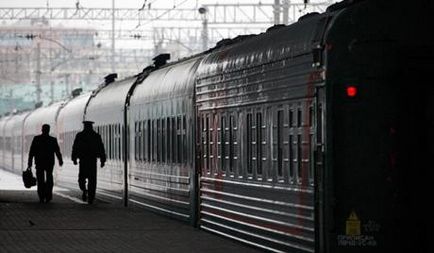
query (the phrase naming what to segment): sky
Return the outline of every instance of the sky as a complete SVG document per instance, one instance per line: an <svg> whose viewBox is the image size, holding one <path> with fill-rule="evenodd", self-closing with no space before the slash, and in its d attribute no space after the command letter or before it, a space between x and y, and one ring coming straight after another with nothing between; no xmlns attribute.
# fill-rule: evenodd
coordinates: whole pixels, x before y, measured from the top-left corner
<svg viewBox="0 0 434 253"><path fill-rule="evenodd" d="M69 7L73 8L76 6L77 0L0 0L0 7L45 7L48 5L51 7ZM112 8L112 0L78 0L81 6L88 8ZM128 8L141 7L146 0L115 0L115 6L121 8ZM179 4L184 1L178 0L147 0L146 3L150 3L163 6L168 5ZM196 2L190 0L186 2Z"/></svg>
<svg viewBox="0 0 434 253"><path fill-rule="evenodd" d="M243 0L235 1L231 0L162 0L115 0L115 6L119 8L140 8L146 1L146 4L150 3L156 7L171 7L175 6L186 7L192 7L197 4L210 3L245 3L252 2L256 3L261 1ZM76 6L77 0L0 0L0 7L46 7L48 3L49 7L70 7L74 8ZM88 8L112 8L112 0L78 0L81 6ZM262 2L272 2L272 0L262 0Z"/></svg>
<svg viewBox="0 0 434 253"><path fill-rule="evenodd" d="M173 6L185 8L199 6L202 4L218 3L222 4L226 3L230 4L237 3L274 3L274 0L115 0L115 6L118 8L138 8L142 7L144 3L151 3L155 7L173 7ZM79 2L81 6L88 8L112 8L112 0L4 0L0 0L0 7L47 7L47 5L51 7L68 7L75 8L77 1ZM311 0L311 2L326 2L330 0ZM303 2L303 0L291 0L290 3Z"/></svg>

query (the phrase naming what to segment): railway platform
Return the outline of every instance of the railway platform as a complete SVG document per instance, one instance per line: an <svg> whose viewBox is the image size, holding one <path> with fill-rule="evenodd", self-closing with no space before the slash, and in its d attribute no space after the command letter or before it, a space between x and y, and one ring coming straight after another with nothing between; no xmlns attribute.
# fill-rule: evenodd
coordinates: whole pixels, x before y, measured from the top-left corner
<svg viewBox="0 0 434 253"><path fill-rule="evenodd" d="M25 189L19 176L0 170L0 252L121 252L205 252L209 253L230 252L253 253L259 251L239 243L192 227L185 223L156 214L139 207L126 207L97 198L91 206L79 199L79 192L69 189L55 188L53 199L50 203L39 203L35 187Z"/></svg>

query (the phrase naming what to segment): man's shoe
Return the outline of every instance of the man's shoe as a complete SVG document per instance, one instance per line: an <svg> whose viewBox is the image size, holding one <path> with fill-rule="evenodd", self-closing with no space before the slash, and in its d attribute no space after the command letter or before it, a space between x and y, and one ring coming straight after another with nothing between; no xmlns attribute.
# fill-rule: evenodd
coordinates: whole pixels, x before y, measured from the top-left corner
<svg viewBox="0 0 434 253"><path fill-rule="evenodd" d="M87 200L87 192L88 191L84 190L82 195L82 199L85 203Z"/></svg>

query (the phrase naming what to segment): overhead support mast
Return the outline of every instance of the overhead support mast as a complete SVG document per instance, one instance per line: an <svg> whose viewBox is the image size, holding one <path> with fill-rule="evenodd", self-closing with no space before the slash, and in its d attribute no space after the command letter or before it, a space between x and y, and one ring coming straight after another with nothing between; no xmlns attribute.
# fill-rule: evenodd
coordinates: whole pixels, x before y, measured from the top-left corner
<svg viewBox="0 0 434 253"><path fill-rule="evenodd" d="M111 72L114 73L115 71L115 19L115 0L112 0L112 41L111 45L112 49L111 66Z"/></svg>
<svg viewBox="0 0 434 253"><path fill-rule="evenodd" d="M274 16L274 25L276 25L281 23L280 18L280 11L281 7L280 4L280 0L274 0L273 12Z"/></svg>

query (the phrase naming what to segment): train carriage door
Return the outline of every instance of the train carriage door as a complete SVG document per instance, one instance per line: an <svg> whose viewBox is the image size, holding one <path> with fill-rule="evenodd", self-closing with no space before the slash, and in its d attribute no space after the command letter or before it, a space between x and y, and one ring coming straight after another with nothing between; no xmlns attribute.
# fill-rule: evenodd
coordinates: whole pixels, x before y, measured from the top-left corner
<svg viewBox="0 0 434 253"><path fill-rule="evenodd" d="M313 148L314 150L314 161L312 162L314 177L314 190L315 224L315 252L321 252L321 250L325 248L325 237L324 239L325 232L324 225L325 219L324 200L325 186L324 182L325 170L324 162L325 156L325 127L326 111L325 104L326 106L325 87L316 87L316 94L312 118L316 134L314 138Z"/></svg>

